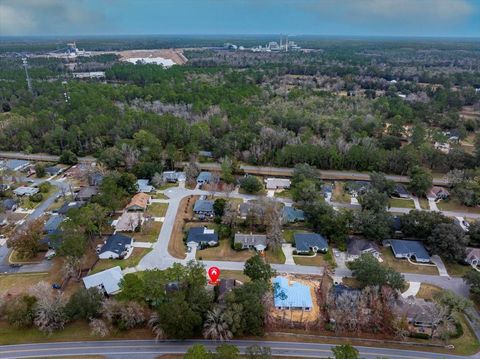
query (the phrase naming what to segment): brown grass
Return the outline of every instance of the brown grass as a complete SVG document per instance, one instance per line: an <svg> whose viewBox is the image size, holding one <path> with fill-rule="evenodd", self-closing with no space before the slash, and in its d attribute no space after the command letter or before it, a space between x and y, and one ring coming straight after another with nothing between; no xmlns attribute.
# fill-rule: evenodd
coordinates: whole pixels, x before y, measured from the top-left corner
<svg viewBox="0 0 480 359"><path fill-rule="evenodd" d="M155 217L164 217L168 208L168 204L164 203L153 203L147 207L147 214L152 216Z"/></svg>
<svg viewBox="0 0 480 359"><path fill-rule="evenodd" d="M177 258L183 259L187 256L185 254L186 250L185 245L183 241L184 237L184 233L183 230L186 220L190 220L192 217L193 207L195 202L199 196L191 196L183 199L180 203L177 214L175 220L174 227L172 232L172 236L169 241L168 250L171 255Z"/></svg>
<svg viewBox="0 0 480 359"><path fill-rule="evenodd" d="M93 269L91 274L99 272L116 266L120 266L123 269L130 267L135 267L139 262L147 253L152 250L149 248L134 248L132 253L129 258L125 259L102 259L97 262Z"/></svg>
<svg viewBox="0 0 480 359"><path fill-rule="evenodd" d="M419 292L417 293L416 297L419 298L427 300L432 300L434 296L438 293L442 291L442 288L430 284L422 283L421 283Z"/></svg>
<svg viewBox="0 0 480 359"><path fill-rule="evenodd" d="M316 266L325 266L329 264L324 260L324 258L322 254L318 254L314 257L306 256L293 256L294 260L297 265Z"/></svg>
<svg viewBox="0 0 480 359"><path fill-rule="evenodd" d="M237 251L231 248L229 240L225 239L219 241L219 246L209 248L202 250L197 250L196 254L196 258L198 259L202 258L202 260L219 260L234 261L243 262L247 260L256 253L252 250L247 250Z"/></svg>

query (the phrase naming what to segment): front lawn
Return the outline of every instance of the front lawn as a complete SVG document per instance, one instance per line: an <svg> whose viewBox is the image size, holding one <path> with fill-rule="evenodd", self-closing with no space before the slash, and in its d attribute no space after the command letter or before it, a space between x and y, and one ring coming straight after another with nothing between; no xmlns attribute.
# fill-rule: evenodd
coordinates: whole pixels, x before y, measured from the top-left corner
<svg viewBox="0 0 480 359"><path fill-rule="evenodd" d="M437 286L425 283L421 283L419 291L415 297L427 300L432 300L434 296L442 291L442 288L438 287Z"/></svg>
<svg viewBox="0 0 480 359"><path fill-rule="evenodd" d="M427 199L422 197L419 197L419 201L421 209L428 210L430 209L429 203Z"/></svg>
<svg viewBox="0 0 480 359"><path fill-rule="evenodd" d="M14 294L24 292L36 284L41 281L48 281L49 277L48 273L26 273L22 274L10 274L0 275L0 297L7 293ZM0 333L0 338L2 335Z"/></svg>
<svg viewBox="0 0 480 359"><path fill-rule="evenodd" d="M459 263L452 263L444 261L447 271L450 276L458 277L462 277L473 268L469 265L463 265Z"/></svg>
<svg viewBox="0 0 480 359"><path fill-rule="evenodd" d="M324 259L324 255L322 254L316 253L318 254L314 257L306 256L293 256L294 260L297 265L314 266L329 266L328 262Z"/></svg>
<svg viewBox="0 0 480 359"><path fill-rule="evenodd" d="M152 204L148 206L146 213L148 215L155 217L165 217L166 212L168 208L168 204L164 203L152 203Z"/></svg>
<svg viewBox="0 0 480 359"><path fill-rule="evenodd" d="M162 222L159 222L153 221L142 228L141 232L129 233L124 233L128 236L133 236L134 240L138 242L156 242L162 226Z"/></svg>
<svg viewBox="0 0 480 359"><path fill-rule="evenodd" d="M282 249L280 248L279 248L275 250L273 249L267 249L265 252L265 259L267 263L276 264L284 264L286 259Z"/></svg>
<svg viewBox="0 0 480 359"><path fill-rule="evenodd" d="M147 253L151 251L151 249L143 248L134 248L132 253L128 259L100 259L95 266L90 274L98 273L99 272L116 266L120 266L122 270L129 267L135 267L139 262Z"/></svg>
<svg viewBox="0 0 480 359"><path fill-rule="evenodd" d="M210 247L202 250L198 249L196 253L196 259L203 260L211 260L228 261L232 261L243 262L249 259L255 252L252 250L244 250L238 251L231 248L230 241L227 239L223 239L219 241L219 245L215 247Z"/></svg>
<svg viewBox="0 0 480 359"><path fill-rule="evenodd" d="M399 208L409 208L414 209L415 207L414 201L410 199L393 198L389 198L389 203L390 207Z"/></svg>
<svg viewBox="0 0 480 359"><path fill-rule="evenodd" d="M470 213L474 213L479 214L480 212L480 208L476 207L469 207L465 206L457 201L453 199L449 199L451 200L443 200L438 202L437 205L438 208L443 211L453 211Z"/></svg>
<svg viewBox="0 0 480 359"><path fill-rule="evenodd" d="M382 247L382 253L383 265L391 267L398 272L403 273L411 273L431 275L439 275L438 270L436 266L415 265L410 263L405 259L396 259L393 255L392 251L390 247Z"/></svg>

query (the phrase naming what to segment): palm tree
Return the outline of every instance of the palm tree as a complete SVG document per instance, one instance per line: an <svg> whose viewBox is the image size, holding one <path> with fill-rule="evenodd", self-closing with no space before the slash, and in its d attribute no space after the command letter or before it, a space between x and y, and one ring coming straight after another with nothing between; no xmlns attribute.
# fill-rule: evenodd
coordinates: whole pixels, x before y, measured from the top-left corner
<svg viewBox="0 0 480 359"><path fill-rule="evenodd" d="M223 312L221 308L217 307L207 313L206 320L204 324L203 336L207 339L222 340L220 341L232 339L233 336L225 317Z"/></svg>
<svg viewBox="0 0 480 359"><path fill-rule="evenodd" d="M148 322L148 325L156 336L156 340L160 339L165 337L165 334L160 324L159 319L158 313L154 312L151 316Z"/></svg>

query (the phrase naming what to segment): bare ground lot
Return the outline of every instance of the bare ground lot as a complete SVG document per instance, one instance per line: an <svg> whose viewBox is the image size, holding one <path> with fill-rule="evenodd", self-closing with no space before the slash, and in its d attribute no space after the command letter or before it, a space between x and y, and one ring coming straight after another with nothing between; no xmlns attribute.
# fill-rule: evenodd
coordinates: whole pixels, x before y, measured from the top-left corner
<svg viewBox="0 0 480 359"><path fill-rule="evenodd" d="M187 62L183 54L182 50L174 49L154 49L150 50L135 50L121 51L117 53L122 59L135 58L139 57L146 58L150 58L161 57L165 59L169 59L179 65L183 65Z"/></svg>

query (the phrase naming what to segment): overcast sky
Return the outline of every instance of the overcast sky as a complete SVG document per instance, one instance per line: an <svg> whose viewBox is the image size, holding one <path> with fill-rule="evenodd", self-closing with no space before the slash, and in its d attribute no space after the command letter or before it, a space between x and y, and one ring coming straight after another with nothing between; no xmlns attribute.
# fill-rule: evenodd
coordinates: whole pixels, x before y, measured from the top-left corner
<svg viewBox="0 0 480 359"><path fill-rule="evenodd" d="M429 36L480 37L480 0L0 0L0 35L94 35L139 34L300 34L374 36Z"/></svg>

